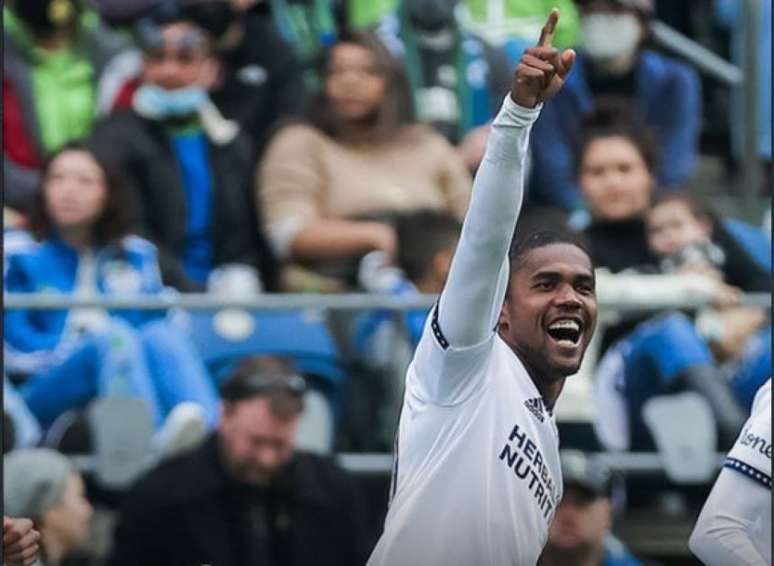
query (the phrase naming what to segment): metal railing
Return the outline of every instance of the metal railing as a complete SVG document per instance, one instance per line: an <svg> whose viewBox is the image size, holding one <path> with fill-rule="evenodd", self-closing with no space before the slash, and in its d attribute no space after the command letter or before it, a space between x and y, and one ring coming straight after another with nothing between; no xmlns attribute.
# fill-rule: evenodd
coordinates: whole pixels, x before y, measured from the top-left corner
<svg viewBox="0 0 774 566"><path fill-rule="evenodd" d="M4 309L9 310L20 309L43 310L54 310L80 308L101 308L113 310L165 310L173 308L196 310L210 310L226 308L237 308L262 311L291 310L349 311L374 310L406 311L431 307L438 297L434 295L417 295L413 297L401 297L372 294L341 294L331 295L309 294L266 294L240 298L227 297L208 294L180 294L174 293L154 295L81 297L69 294L49 293L9 293L4 295ZM697 309L707 306L707 301L700 297L687 300L660 299L655 301L621 299L611 302L600 296L598 302L600 310L614 311L619 313L673 309ZM771 294L746 294L743 298L743 305L771 306Z"/></svg>
<svg viewBox="0 0 774 566"><path fill-rule="evenodd" d="M171 293L152 296L114 297L105 296L89 298L51 293L21 294L5 294L4 304L5 310L22 309L42 310L84 308L163 310L178 308L193 310L211 310L234 308L258 311L314 310L323 312L335 311L390 310L397 315L404 311L431 307L438 298L434 295L420 295L413 297L398 297L370 294L315 295L305 294L268 294L242 298L235 298L201 294L185 294ZM613 470L625 474L648 475L664 475L663 457L657 453L598 453L593 456L602 459ZM670 308L697 309L706 306L706 300L696 300L692 302L627 300L612 302L601 296L599 300L600 309L619 315L628 312L656 311ZM387 453L341 453L336 456L343 467L359 474L388 474L392 466L392 455ZM744 305L771 306L771 294L748 294L743 297ZM91 454L75 458L81 471L93 471L96 459ZM589 351L587 357L592 365L598 353ZM722 463L723 454L716 454L718 468Z"/></svg>

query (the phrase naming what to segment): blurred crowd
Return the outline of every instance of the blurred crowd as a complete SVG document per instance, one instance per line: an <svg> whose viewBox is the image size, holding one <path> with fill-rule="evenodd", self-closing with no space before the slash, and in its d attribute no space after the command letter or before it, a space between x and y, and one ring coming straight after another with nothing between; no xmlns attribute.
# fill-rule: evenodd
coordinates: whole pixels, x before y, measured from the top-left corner
<svg viewBox="0 0 774 566"><path fill-rule="evenodd" d="M743 304L744 295L771 292L770 210L752 223L729 217L706 198L697 176L703 152L719 152L732 174L742 161L744 96L725 93L690 65L655 44L650 27L656 17L740 64L746 56L741 1L710 0L675 3L641 0L9 0L3 5L4 279L6 293L68 294L81 298L156 296L171 298L193 292L228 298L274 293L369 293L409 298L442 290L492 120L509 90L513 68L555 4L563 11L554 42L579 53L563 92L544 107L532 133L526 199L517 233L546 229L578 233L596 261L598 293L606 301L703 302L703 309L629 312L601 328L599 359L593 372L594 427L579 442L585 450L654 451L660 442L642 414L649 400L682 392L695 392L712 412L719 450L729 449L771 369L771 326L767 309ZM296 447L303 437L319 452L347 448L389 451L400 385L394 385L425 325L425 311L365 312L335 321L335 333L318 317L263 318L242 312L208 313L203 320L177 309L166 311L81 307L68 310L7 309L4 314L5 513L37 521L46 565L58 564L86 540L91 512L80 473L62 453L100 452L100 439L123 438L127 421L90 409L103 400L141 399L123 414L147 423L147 472L125 500L110 564L175 564L164 552L193 545L220 564L363 564L371 541L358 497L341 469ZM638 564L610 538L609 481L570 454L569 482L579 485L560 510L544 563L583 564ZM771 3L761 0L758 157L766 181L760 196L769 196L771 161ZM242 350L220 346L225 337L247 344ZM172 525L168 540L157 534Z"/></svg>

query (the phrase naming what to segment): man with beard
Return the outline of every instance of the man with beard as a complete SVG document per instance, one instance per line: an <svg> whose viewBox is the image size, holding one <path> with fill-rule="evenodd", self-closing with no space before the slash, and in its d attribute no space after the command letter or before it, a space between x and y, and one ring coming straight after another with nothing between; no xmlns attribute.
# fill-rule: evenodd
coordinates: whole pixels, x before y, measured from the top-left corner
<svg viewBox="0 0 774 566"><path fill-rule="evenodd" d="M383 534L369 561L370 566L408 564L456 566L535 564L547 539L549 526L562 495L557 429L552 409L567 377L577 372L596 323L597 308L593 267L587 252L572 240L555 233L537 232L510 245L522 203L524 165L530 129L543 103L559 91L574 62L574 51L559 52L550 45L559 14L553 9L536 47L527 49L514 74L512 89L493 123L484 158L477 173L470 204L444 290L431 313L406 376L404 402L396 440L391 500Z"/></svg>
<svg viewBox="0 0 774 566"><path fill-rule="evenodd" d="M221 386L222 416L214 434L193 451L165 462L147 474L126 494L116 532L113 553L108 562L111 566L216 564L220 566L277 565L361 566L365 561L368 543L364 531L366 522L358 493L342 471L325 459L295 450L295 436L303 408L305 381L276 358L257 357L245 360Z"/></svg>

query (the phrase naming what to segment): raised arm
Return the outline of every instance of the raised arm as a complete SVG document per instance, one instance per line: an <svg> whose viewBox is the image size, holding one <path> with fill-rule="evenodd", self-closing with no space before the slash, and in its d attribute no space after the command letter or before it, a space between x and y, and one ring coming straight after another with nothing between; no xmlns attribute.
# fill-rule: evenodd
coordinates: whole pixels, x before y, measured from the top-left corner
<svg viewBox="0 0 774 566"><path fill-rule="evenodd" d="M558 10L554 9L549 16L536 47L527 49L514 73L511 90L493 123L485 154L476 176L470 204L446 285L439 301L438 322L442 333L452 347L462 348L481 343L491 334L498 318L507 286L509 269L507 253L523 200L524 166L530 129L539 113L542 102L551 98L560 90L575 58L575 53L569 49L561 54L550 45L559 16Z"/></svg>

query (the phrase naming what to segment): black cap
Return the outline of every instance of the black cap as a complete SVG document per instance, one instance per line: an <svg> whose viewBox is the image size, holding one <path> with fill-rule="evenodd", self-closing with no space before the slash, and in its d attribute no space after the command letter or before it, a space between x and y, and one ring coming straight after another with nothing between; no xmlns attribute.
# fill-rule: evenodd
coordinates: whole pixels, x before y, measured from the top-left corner
<svg viewBox="0 0 774 566"><path fill-rule="evenodd" d="M596 497L609 497L611 486L611 471L604 463L597 459L590 458L582 452L577 450L562 450L560 456L564 487L574 486L582 489Z"/></svg>

